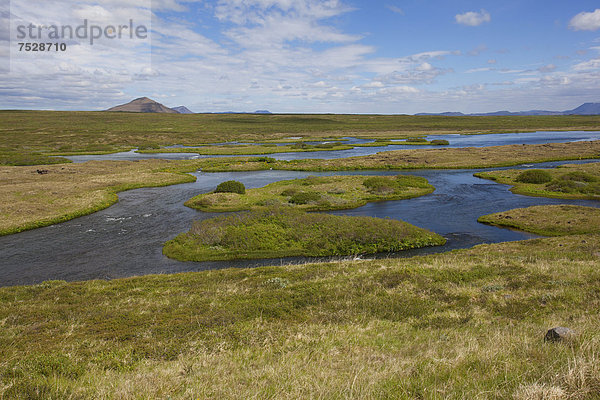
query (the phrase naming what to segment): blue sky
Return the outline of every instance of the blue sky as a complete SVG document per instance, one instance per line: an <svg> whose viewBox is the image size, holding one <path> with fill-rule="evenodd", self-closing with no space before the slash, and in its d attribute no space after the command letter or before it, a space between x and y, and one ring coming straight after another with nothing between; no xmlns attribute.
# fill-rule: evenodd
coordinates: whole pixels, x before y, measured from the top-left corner
<svg viewBox="0 0 600 400"><path fill-rule="evenodd" d="M270 110L274 112L406 113L454 111L469 112L514 111L534 109L566 110L585 102L600 102L600 4L596 1L449 1L405 0L373 1L351 0L216 0L212 1L150 0L45 0L46 8L32 11L29 0L11 0L11 39L3 48L10 50L11 73L0 73L0 108L87 110L102 109L146 95L168 106L184 105L197 112ZM75 26L85 19L102 27L130 21L151 26L152 36L145 40L112 40L101 38L92 46L84 40L70 39L65 53L28 54L17 51L16 27L23 24Z"/></svg>

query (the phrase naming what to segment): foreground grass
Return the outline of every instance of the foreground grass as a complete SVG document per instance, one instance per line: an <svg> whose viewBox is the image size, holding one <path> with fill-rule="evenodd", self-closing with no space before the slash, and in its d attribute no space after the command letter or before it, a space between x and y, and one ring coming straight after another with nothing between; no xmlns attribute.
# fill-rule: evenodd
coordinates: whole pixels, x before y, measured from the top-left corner
<svg viewBox="0 0 600 400"><path fill-rule="evenodd" d="M209 219L195 222L189 232L180 235L165 244L163 252L166 256L183 261L196 261L286 257L297 256L339 256L388 252L396 252L404 250L445 244L446 240L439 235L398 220L308 213L288 207L268 209Z"/></svg>
<svg viewBox="0 0 600 400"><path fill-rule="evenodd" d="M600 141L586 142L558 143L533 145L510 145L479 148L457 148L396 150L377 153L373 155L327 160L316 159L294 160L286 161L261 158L227 158L216 160L203 160L198 165L205 171L211 172L226 171L244 171L266 169L309 171L370 170L417 169L488 168L510 166L529 163L600 158Z"/></svg>
<svg viewBox="0 0 600 400"><path fill-rule="evenodd" d="M194 181L196 177L178 172L166 172L173 163L161 160L148 160L137 162L115 162L107 161L76 164L44 165L44 175L37 172L40 167L0 167L0 217L0 236L62 222L106 208L118 201L117 193L125 190L143 187L170 185Z"/></svg>
<svg viewBox="0 0 600 400"><path fill-rule="evenodd" d="M269 207L276 205L289 205L308 211L322 211L357 208L371 201L396 200L418 197L433 192L435 188L429 184L425 178L399 175L395 177L343 176L316 177L312 176L302 179L279 181L260 188L247 190L245 194L229 193L211 193L201 194L187 201L184 205L207 212L222 212L246 210ZM297 200L302 193L308 193L313 194L314 199L305 202Z"/></svg>
<svg viewBox="0 0 600 400"><path fill-rule="evenodd" d="M466 399L505 398L528 399L593 399L600 394L600 314L600 235L585 235L478 246L473 249L426 257L215 271L77 283L49 282L35 286L0 288L0 398L109 399L172 398L245 398ZM546 329L562 325L574 329L578 334L571 343L543 343Z"/></svg>
<svg viewBox="0 0 600 400"><path fill-rule="evenodd" d="M287 140L290 136L319 139L330 138L341 138L350 136L370 138L403 138L440 133L480 133L549 130L600 130L600 122L596 116L473 117L352 115L280 115L168 114L38 111L6 111L0 111L0 149L25 154L36 152L65 153L121 151L139 147L144 148L180 144L193 146L226 141L259 142L267 140Z"/></svg>
<svg viewBox="0 0 600 400"><path fill-rule="evenodd" d="M545 197L575 199L596 199L600 200L600 163L590 163L578 165L563 165L557 168L541 170L547 172L550 176L550 181L542 183L527 183L519 182L519 176L525 170L513 170L493 171L476 173L475 176L486 179L490 179L503 184L512 185L511 192L518 194Z"/></svg>
<svg viewBox="0 0 600 400"><path fill-rule="evenodd" d="M600 209L591 207L576 206L568 205L543 205L516 209L484 216L480 217L478 221L484 223L504 227L513 228L546 236L556 236L591 233L600 233Z"/></svg>

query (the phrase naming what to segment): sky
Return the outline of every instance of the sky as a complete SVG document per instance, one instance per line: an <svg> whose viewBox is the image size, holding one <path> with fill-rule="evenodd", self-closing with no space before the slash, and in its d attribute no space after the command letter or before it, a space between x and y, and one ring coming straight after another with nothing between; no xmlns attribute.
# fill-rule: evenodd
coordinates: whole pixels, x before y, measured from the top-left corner
<svg viewBox="0 0 600 400"><path fill-rule="evenodd" d="M0 109L102 110L145 95L170 107L184 105L195 112L211 112L267 110L278 113L349 113L406 114L453 111L468 113L541 109L558 111L572 109L586 102L600 102L600 3L596 0L508 0L500 1L432 0L111 0L43 0L34 8L31 0L0 0ZM64 44L66 48L40 52L24 51L22 46L43 42Z"/></svg>

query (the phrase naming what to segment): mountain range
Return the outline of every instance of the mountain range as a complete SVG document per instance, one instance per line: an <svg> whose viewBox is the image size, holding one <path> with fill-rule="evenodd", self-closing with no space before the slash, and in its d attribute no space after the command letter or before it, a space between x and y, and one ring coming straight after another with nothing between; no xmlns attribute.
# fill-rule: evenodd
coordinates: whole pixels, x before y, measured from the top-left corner
<svg viewBox="0 0 600 400"><path fill-rule="evenodd" d="M556 111L536 110L522 111L518 112L500 111L488 113L482 113L464 114L460 112L427 113L420 113L414 115L428 115L451 116L535 116L558 115L600 115L600 103L585 103L574 109L563 111Z"/></svg>

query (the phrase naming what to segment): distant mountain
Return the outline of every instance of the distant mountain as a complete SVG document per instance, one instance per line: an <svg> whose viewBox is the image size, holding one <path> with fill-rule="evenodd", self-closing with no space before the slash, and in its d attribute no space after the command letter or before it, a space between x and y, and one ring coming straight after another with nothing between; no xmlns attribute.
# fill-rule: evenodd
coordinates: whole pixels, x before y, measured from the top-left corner
<svg viewBox="0 0 600 400"><path fill-rule="evenodd" d="M178 112L163 105L153 100L146 97L142 97L134 100L126 104L121 105L113 107L105 111L118 112L126 112L149 113L178 113Z"/></svg>
<svg viewBox="0 0 600 400"><path fill-rule="evenodd" d="M481 113L465 114L458 112L428 113L420 113L414 115L422 115L453 116L534 116L557 115L600 115L600 103L586 103L572 110L562 111L531 110L518 112L500 111L488 113Z"/></svg>
<svg viewBox="0 0 600 400"><path fill-rule="evenodd" d="M270 111L266 110L258 110L254 111L254 114L273 114Z"/></svg>
<svg viewBox="0 0 600 400"><path fill-rule="evenodd" d="M194 114L193 112L186 107L184 106L180 106L171 108L173 110L177 112L177 113L184 114Z"/></svg>
<svg viewBox="0 0 600 400"><path fill-rule="evenodd" d="M580 106L572 110L566 111L563 113L566 115L600 115L600 103L585 103Z"/></svg>

